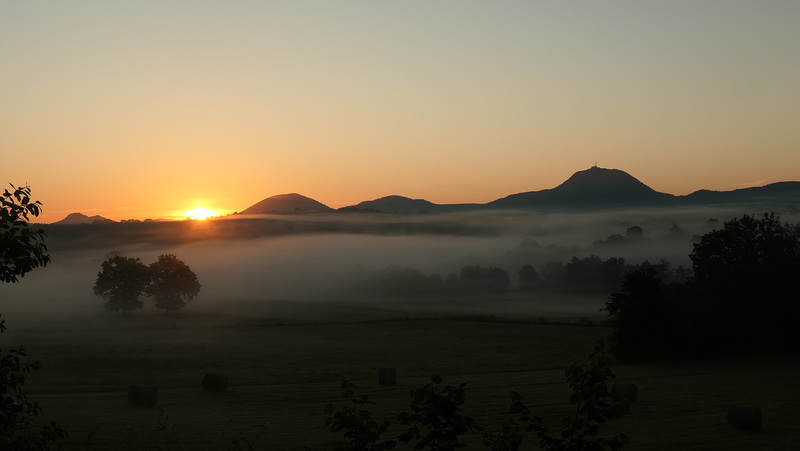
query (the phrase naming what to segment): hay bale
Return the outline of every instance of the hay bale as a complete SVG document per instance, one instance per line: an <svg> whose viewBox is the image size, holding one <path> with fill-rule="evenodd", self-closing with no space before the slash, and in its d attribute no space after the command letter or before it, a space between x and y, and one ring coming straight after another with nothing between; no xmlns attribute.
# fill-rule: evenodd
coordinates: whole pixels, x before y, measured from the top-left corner
<svg viewBox="0 0 800 451"><path fill-rule="evenodd" d="M758 406L738 405L734 405L729 408L727 416L728 424L735 429L760 430L762 425L762 414Z"/></svg>
<svg viewBox="0 0 800 451"><path fill-rule="evenodd" d="M228 381L227 377L223 374L209 373L204 376L202 383L203 389L207 392L222 392L226 390L228 385Z"/></svg>
<svg viewBox="0 0 800 451"><path fill-rule="evenodd" d="M128 392L128 405L134 407L155 407L157 400L157 391L156 386L150 385L131 385Z"/></svg>
<svg viewBox="0 0 800 451"><path fill-rule="evenodd" d="M396 382L396 368L379 368L379 384L384 385L394 385Z"/></svg>
<svg viewBox="0 0 800 451"><path fill-rule="evenodd" d="M610 391L611 396L614 401L621 401L622 399L626 399L630 402L635 402L638 398L638 389L635 384L627 383L614 383Z"/></svg>

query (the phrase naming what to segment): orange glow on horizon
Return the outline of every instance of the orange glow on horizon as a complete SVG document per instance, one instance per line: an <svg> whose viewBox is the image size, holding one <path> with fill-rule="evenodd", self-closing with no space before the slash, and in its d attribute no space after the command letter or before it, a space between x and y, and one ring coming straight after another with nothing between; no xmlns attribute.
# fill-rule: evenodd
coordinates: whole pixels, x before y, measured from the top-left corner
<svg viewBox="0 0 800 451"><path fill-rule="evenodd" d="M210 217L215 217L220 216L219 212L201 207L199 207L192 210L184 212L183 216L190 219L200 220L204 220Z"/></svg>

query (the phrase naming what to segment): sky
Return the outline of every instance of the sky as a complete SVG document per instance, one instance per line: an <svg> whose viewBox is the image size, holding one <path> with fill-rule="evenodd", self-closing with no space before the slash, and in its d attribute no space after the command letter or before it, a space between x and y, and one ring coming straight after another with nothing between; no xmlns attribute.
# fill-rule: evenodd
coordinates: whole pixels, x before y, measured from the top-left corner
<svg viewBox="0 0 800 451"><path fill-rule="evenodd" d="M54 222L74 211L114 219L178 218L185 211L202 206L227 215L276 194L299 193L336 208L393 194L438 203L484 203L515 193L553 188L575 173L595 165L624 170L656 190L681 196L700 189L728 190L800 178L800 26L800 2L763 0L647 1L302 1L8 1L0 0L0 184L28 185L45 210L35 222Z"/></svg>

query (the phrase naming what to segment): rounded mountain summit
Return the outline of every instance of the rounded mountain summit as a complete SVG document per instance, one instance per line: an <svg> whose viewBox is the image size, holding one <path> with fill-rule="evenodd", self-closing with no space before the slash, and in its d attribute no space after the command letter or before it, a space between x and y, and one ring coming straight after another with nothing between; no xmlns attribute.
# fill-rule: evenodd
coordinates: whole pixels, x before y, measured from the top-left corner
<svg viewBox="0 0 800 451"><path fill-rule="evenodd" d="M665 193L657 192L631 175L621 170L615 169L608 169L594 166L589 169L577 172L560 185L552 189L515 194L491 202L487 205L496 208L509 208L554 207L568 209L584 209L645 206L664 206L673 201L675 196Z"/></svg>
<svg viewBox="0 0 800 451"><path fill-rule="evenodd" d="M295 193L284 194L276 195L265 199L240 212L240 214L254 215L257 214L275 214L298 213L321 212L333 211L333 209L315 200Z"/></svg>

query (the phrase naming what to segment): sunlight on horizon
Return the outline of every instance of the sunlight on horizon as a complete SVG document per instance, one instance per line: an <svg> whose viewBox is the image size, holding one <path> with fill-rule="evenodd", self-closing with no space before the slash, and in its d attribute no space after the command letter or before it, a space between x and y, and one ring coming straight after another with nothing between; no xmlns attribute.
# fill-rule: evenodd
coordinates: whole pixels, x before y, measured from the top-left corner
<svg viewBox="0 0 800 451"><path fill-rule="evenodd" d="M206 219L210 217L215 217L220 216L219 212L201 207L199 207L192 210L184 212L183 216L190 219L202 220Z"/></svg>

